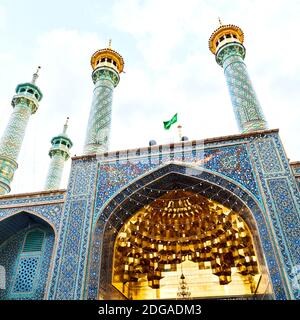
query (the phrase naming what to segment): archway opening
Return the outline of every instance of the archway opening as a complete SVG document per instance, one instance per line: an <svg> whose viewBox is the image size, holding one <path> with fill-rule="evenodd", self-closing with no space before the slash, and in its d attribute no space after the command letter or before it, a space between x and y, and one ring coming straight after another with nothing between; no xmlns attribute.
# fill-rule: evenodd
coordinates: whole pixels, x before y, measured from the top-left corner
<svg viewBox="0 0 300 320"><path fill-rule="evenodd" d="M17 299L36 300L45 298L44 297L55 238L54 231L50 225L43 219L33 214L25 212L21 212L0 221L0 265L2 265L5 271L5 288L0 291L0 300Z"/></svg>
<svg viewBox="0 0 300 320"><path fill-rule="evenodd" d="M204 171L199 174L195 169L169 166L139 179L113 197L102 212L95 228L91 258L90 281L90 292L97 292L99 299L146 299L178 298L177 293L182 293L179 288L188 285L191 295L183 298L272 299L273 290L254 215L261 210L253 197L238 186L227 180ZM98 281L98 288L94 288L93 281ZM203 284L209 281L209 288ZM168 168L172 172L166 172ZM196 288L192 288L196 282Z"/></svg>
<svg viewBox="0 0 300 320"><path fill-rule="evenodd" d="M113 285L128 299L161 299L184 298L198 298L251 295L256 293L261 277L257 255L253 243L251 233L246 223L238 213L218 202L193 192L180 190L171 190L137 211L121 228L115 240L113 271Z"/></svg>

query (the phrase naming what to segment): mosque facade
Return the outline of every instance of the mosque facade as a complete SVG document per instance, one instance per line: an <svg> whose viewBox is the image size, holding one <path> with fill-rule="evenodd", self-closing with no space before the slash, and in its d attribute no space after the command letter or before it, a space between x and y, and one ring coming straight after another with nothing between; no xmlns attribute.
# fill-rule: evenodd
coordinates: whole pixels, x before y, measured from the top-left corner
<svg viewBox="0 0 300 320"><path fill-rule="evenodd" d="M105 299L268 299L282 300L300 299L300 193L300 162L290 162L277 129L270 129L250 79L245 62L244 34L238 26L221 24L209 38L209 48L224 73L239 131L234 135L198 140L190 140L184 137L177 143L158 145L153 141L144 148L114 151L109 150L112 101L115 88L119 83L124 64L123 57L109 46L94 53L91 59L93 81L95 85L82 155L73 157L67 189L60 189L60 182L65 161L69 159L73 142L67 134L67 121L61 133L51 139L49 171L43 191L20 194L9 194L14 174L18 167L18 156L31 115L36 112L43 95L36 83L39 70L34 74L31 82L18 85L12 101L13 112L0 141L0 299L86 300Z"/></svg>

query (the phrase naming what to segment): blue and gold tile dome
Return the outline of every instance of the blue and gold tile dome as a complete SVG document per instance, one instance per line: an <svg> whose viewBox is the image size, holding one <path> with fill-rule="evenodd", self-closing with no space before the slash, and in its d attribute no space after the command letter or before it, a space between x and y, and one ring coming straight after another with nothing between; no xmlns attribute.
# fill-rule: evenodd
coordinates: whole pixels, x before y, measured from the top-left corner
<svg viewBox="0 0 300 320"><path fill-rule="evenodd" d="M223 69L239 131L234 135L195 140L186 140L164 145L151 144L147 147L113 151L109 149L113 93L119 83L124 64L123 57L109 46L94 53L91 60L94 89L82 155L71 157L71 167L67 189L59 188L65 162L70 158L73 143L66 133L68 123L66 122L62 133L52 138L49 152L50 162L44 191L21 194L9 194L14 172L18 166L17 159L30 115L36 111L42 95L35 83L39 72L35 72L32 83L20 84L13 99L13 113L0 142L0 266L5 272L5 286L0 287L0 299L90 300L103 299L236 299L259 300L265 299L286 300L300 300L300 193L300 161L290 162L286 154L277 128L269 129L245 63L244 34L240 27L231 24L223 25L220 20L220 25L210 37L209 48ZM25 169L19 164L19 170Z"/></svg>

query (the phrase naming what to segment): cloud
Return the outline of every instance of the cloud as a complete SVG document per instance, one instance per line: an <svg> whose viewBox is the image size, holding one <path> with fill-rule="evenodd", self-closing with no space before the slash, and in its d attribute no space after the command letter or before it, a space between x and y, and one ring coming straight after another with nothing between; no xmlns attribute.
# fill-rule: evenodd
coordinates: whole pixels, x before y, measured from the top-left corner
<svg viewBox="0 0 300 320"><path fill-rule="evenodd" d="M176 58L176 49L181 50L180 45L183 45L186 49L186 36L189 32L193 34L199 32L199 22L204 16L201 9L205 11L209 16L212 10L204 3L199 7L199 1L194 0L190 0L187 5L182 5L182 1L173 1L169 0L163 1L144 1L132 0L130 1L116 1L112 7L112 19L109 19L109 23L114 27L123 32L126 32L132 35L136 41L137 48L142 51L145 62L150 67L156 70L163 70L169 65L174 63Z"/></svg>
<svg viewBox="0 0 300 320"><path fill-rule="evenodd" d="M91 76L90 56L95 50L95 44L104 42L94 33L81 33L75 30L58 29L41 34L37 42L37 46L34 51L34 61L42 67L37 83L44 95L38 111L30 118L19 159L20 167L17 171L13 183L13 192L42 190L45 180L50 161L48 151L51 146L50 141L52 137L62 132L63 127L66 117L70 117L68 133L75 145L71 150L72 155L81 153L89 112L93 88ZM66 187L70 166L70 160L66 165L62 185Z"/></svg>
<svg viewBox="0 0 300 320"><path fill-rule="evenodd" d="M7 21L7 15L6 10L4 6L0 5L0 32L4 30L5 30Z"/></svg>
<svg viewBox="0 0 300 320"><path fill-rule="evenodd" d="M218 25L218 16L225 22L240 25L245 33L246 63L255 89L271 128L280 127L280 134L289 157L293 160L299 159L300 146L297 120L300 115L297 87L300 82L300 63L295 54L298 50L298 42L293 39L298 26L298 15L300 4L296 1L290 1L288 6L282 1L265 2L257 0L251 1L201 1L191 0L183 5L182 1L130 0L123 1L117 0L105 5L105 10L91 10L94 18L99 11L99 27L96 31L87 20L85 31L78 31L79 26L74 22L74 29L59 27L39 34L35 47L31 48L31 56L25 59L16 52L3 51L0 55L1 69L6 76L1 88L0 104L4 111L0 129L4 129L11 111L9 106L14 87L21 79L38 65L43 66L38 83L44 94L39 110L30 120L19 160L20 165L13 184L13 192L42 190L50 159L48 153L51 138L61 131L66 116L70 117L69 135L74 143L72 154L80 155L82 151L93 92L93 84L91 78L90 55L107 43L107 34L111 34L114 48L124 56L126 73L121 74L121 80L114 92L111 139L111 150L115 150L145 146L151 138L161 144L170 141L170 132L164 131L162 123L178 112L178 119L183 128L183 134L192 139L198 139L233 134L238 131L222 68L217 65L208 47L209 36ZM65 171L62 186L66 187L70 160ZM171 135L176 139L176 125Z"/></svg>
<svg viewBox="0 0 300 320"><path fill-rule="evenodd" d="M143 79L126 76L121 82L117 94L121 104L128 105L125 110L135 112L130 114L137 124L127 128L126 132L131 132L130 136L134 137L134 129L144 133L135 138L142 142L142 137L158 136L157 140L162 139L163 133L160 129L162 118L179 111L179 117L183 122L183 131L193 138L198 138L230 134L238 132L222 69L216 65L214 58L208 50L207 43L209 36L217 26L217 17L221 16L223 23L233 23L241 26L245 34L245 44L247 51L246 62L254 86L271 128L280 127L282 136L292 159L299 159L298 144L295 134L298 127L294 119L298 119L300 112L297 101L297 85L300 79L299 75L300 63L292 54L297 51L298 43L294 41L294 32L298 27L299 2L293 1L287 7L285 1L273 1L271 7L268 2L254 1L188 1L188 5L182 5L182 1L130 0L132 1L115 1L109 15L105 21L117 30L133 38L143 63L129 62L128 73L138 74L134 70L143 69ZM138 120L144 112L147 116L147 122L140 126ZM119 136L119 146L126 145ZM288 107L288 112L283 112L283 105ZM119 115L115 114L115 122ZM122 87L126 85L126 92Z"/></svg>

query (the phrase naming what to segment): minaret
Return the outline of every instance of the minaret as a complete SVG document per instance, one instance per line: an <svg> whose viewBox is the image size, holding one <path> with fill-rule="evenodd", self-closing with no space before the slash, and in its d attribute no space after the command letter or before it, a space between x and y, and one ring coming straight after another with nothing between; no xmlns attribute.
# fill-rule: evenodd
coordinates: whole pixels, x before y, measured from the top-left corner
<svg viewBox="0 0 300 320"><path fill-rule="evenodd" d="M45 185L45 190L55 190L59 189L63 171L65 161L69 159L70 155L70 151L69 151L73 144L71 140L66 133L68 125L68 117L63 129L63 132L57 136L53 137L51 141L52 146L49 151L49 155L51 159L50 165Z"/></svg>
<svg viewBox="0 0 300 320"><path fill-rule="evenodd" d="M38 72L40 68L39 66L37 70L33 75L32 81L27 83L19 84L16 88L16 95L14 95L12 101L13 111L11 115L5 131L0 141L0 194L4 194L9 193L11 189L10 186L15 172L18 167L17 159L19 154L24 137L26 128L31 114L34 114L37 110L39 106L39 102L42 98L42 93L36 85L36 81L38 77Z"/></svg>
<svg viewBox="0 0 300 320"><path fill-rule="evenodd" d="M223 25L219 18L220 27L214 31L209 40L209 49L215 55L217 63L222 67L223 67L234 111L240 132L244 133L259 130L267 129L267 124L257 97L250 80L244 60L246 50L243 45L244 37L243 31L238 26L232 25Z"/></svg>
<svg viewBox="0 0 300 320"><path fill-rule="evenodd" d="M111 40L107 48L99 50L92 55L91 60L91 64L93 69L92 78L95 85L92 104L89 117L83 154L94 154L108 151L110 134L112 102L114 88L118 85L120 79L119 74L123 71L124 63L122 56L111 48Z"/></svg>

